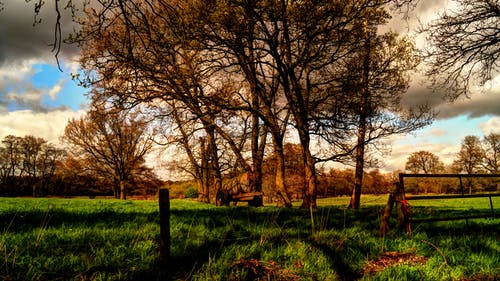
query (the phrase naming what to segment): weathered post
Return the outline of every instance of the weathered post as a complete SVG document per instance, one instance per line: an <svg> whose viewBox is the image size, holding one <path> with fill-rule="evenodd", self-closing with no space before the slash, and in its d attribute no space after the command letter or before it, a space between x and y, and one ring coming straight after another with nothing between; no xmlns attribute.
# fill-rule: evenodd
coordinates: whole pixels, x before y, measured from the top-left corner
<svg viewBox="0 0 500 281"><path fill-rule="evenodd" d="M380 226L379 231L379 235L383 237L389 232L389 220L395 201L396 194L398 193L398 183L394 183L394 187L392 191L390 192L389 196L388 201L384 210L383 216L382 217Z"/></svg>
<svg viewBox="0 0 500 281"><path fill-rule="evenodd" d="M401 226L405 226L406 231L409 236L411 236L411 232L410 216L409 207L408 203L406 199L404 184L404 176L401 172L399 175L399 182L397 185L397 190L398 190L396 194L395 199L397 209L399 212L398 217L398 221L400 225Z"/></svg>
<svg viewBox="0 0 500 281"><path fill-rule="evenodd" d="M169 190L165 188L161 188L159 191L159 205L160 227L160 260L163 265L167 265L170 257L170 207L169 194Z"/></svg>

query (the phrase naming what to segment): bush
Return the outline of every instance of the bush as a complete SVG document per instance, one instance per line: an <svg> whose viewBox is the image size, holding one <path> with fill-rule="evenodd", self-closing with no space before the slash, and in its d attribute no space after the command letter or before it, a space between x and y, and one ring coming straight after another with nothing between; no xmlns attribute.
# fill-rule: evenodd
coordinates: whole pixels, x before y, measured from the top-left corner
<svg viewBox="0 0 500 281"><path fill-rule="evenodd" d="M185 198L197 198L198 196L198 192L196 188L194 187L189 187L184 193Z"/></svg>

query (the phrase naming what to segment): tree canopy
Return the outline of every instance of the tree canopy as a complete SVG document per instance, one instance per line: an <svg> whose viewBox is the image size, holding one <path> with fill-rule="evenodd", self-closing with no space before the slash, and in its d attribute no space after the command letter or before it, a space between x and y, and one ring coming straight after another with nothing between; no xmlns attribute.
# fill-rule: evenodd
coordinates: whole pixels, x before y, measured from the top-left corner
<svg viewBox="0 0 500 281"><path fill-rule="evenodd" d="M70 120L65 129L63 139L74 148L72 152L75 158L80 159L87 165L87 169L91 170L103 177L108 177L112 179L115 185L114 190L116 198L126 199L126 184L132 182L134 177L138 176L141 169L144 169L145 156L151 149L153 144L152 133L147 121L136 112L119 111L115 109L108 110L101 108L100 110L90 111L86 116L79 119Z"/></svg>
<svg viewBox="0 0 500 281"><path fill-rule="evenodd" d="M411 1L378 1L372 0L339 2L305 1L193 1L138 1L134 2L116 1L97 2L86 9L86 16L81 19L82 30L71 39L82 47L81 65L86 71L82 81L93 88L92 98L124 107L146 106L178 129L170 131L177 135L191 163L192 174L200 179L199 193L208 199L206 188L211 185L220 190L223 176L229 174L223 170L222 155L234 155L238 165L245 171L256 174L257 182L255 189L259 190L260 175L268 134L273 152L277 156L276 183L277 195L284 206L292 206L284 178L284 140L287 134L295 134L300 142L304 172L303 207L315 206L317 183L315 166L318 161L334 160L351 156L355 148L385 136L409 131L427 124L428 115L413 113L400 107L400 97L406 88L409 78L407 72L414 68L417 61L411 42L389 33L373 40L373 57L365 82L369 83L372 94L368 102L371 106L369 133L358 143L352 139L358 127L348 125L359 118L357 107L363 106L356 98L361 92L360 84L347 84L342 81L355 81L362 76L347 77L348 73L356 72L353 62L364 56L364 24L373 27L384 24L389 16L388 9L399 8ZM314 151L313 140L330 149L321 149L329 153L321 155ZM237 120L247 120L238 124L246 130L233 130ZM243 147L249 147L250 157L244 156ZM207 176L213 180L201 179Z"/></svg>
<svg viewBox="0 0 500 281"><path fill-rule="evenodd" d="M409 156L405 166L405 169L413 173L417 173L432 174L439 173L444 171L444 163L440 160L438 156L428 151L419 151L413 153Z"/></svg>

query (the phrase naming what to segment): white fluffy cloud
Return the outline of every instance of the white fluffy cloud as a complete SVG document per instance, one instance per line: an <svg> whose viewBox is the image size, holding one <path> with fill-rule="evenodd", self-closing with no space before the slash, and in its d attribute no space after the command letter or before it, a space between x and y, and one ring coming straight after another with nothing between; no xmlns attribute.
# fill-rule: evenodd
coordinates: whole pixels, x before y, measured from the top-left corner
<svg viewBox="0 0 500 281"><path fill-rule="evenodd" d="M52 143L58 143L60 136L62 136L65 127L68 121L72 118L77 118L82 116L86 113L83 111L76 112L68 110L53 111L49 113L35 112L28 110L23 110L21 111L15 111L0 115L0 139L2 139L8 135L23 136L28 135L32 135L43 138Z"/></svg>
<svg viewBox="0 0 500 281"><path fill-rule="evenodd" d="M497 117L492 117L492 118L485 122L480 124L479 127L482 129L483 133L483 134L487 135L491 133L495 133L500 134L500 117L496 116Z"/></svg>
<svg viewBox="0 0 500 281"><path fill-rule="evenodd" d="M466 135L475 135L482 139L484 135L492 133L500 133L500 117L496 116L485 118L485 122L469 122L477 125L464 124L463 128L458 128L452 122L442 121L441 127L430 127L415 133L414 135L396 136L386 141L392 148L392 152L383 157L385 166L381 169L389 172L396 170L404 170L405 164L411 153L421 151L428 151L436 155L447 165L451 164L455 158L461 147L461 142ZM464 117L464 122L471 121Z"/></svg>
<svg viewBox="0 0 500 281"><path fill-rule="evenodd" d="M408 144L404 145L394 145L391 154L385 160L385 166L381 169L388 172L398 170L404 170L407 160L410 155L415 152L422 151L427 151L432 153L436 155L447 165L451 164L460 148L459 142L451 144L424 143L417 145Z"/></svg>

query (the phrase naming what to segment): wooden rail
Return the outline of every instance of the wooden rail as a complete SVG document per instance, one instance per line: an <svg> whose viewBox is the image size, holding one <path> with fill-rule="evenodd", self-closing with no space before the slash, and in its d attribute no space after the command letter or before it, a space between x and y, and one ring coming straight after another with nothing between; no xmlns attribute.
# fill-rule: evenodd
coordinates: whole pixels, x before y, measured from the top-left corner
<svg viewBox="0 0 500 281"><path fill-rule="evenodd" d="M499 215L494 213L492 197L500 196L500 193L465 194L463 185L462 178L500 178L500 174L407 174L401 173L399 176L399 183L401 195L404 204L401 204L401 208L407 208L402 213L407 215L403 215L403 221L406 225L406 229L409 235L411 235L411 222L428 222L437 221L460 220L494 217L499 217ZM407 209L408 207L407 201L412 200L428 200L443 199L476 198L485 198L489 197L490 208L491 212L487 214L475 215L470 215L447 217L438 217L430 218L412 219L410 211ZM405 196L404 178L458 178L459 180L461 194L432 195L410 196Z"/></svg>
<svg viewBox="0 0 500 281"><path fill-rule="evenodd" d="M492 197L496 197L500 196L500 193L465 194L463 185L462 178L500 178L500 174L413 174L399 173L399 182L395 183L395 188L391 193L386 207L384 213L380 227L379 235L384 235L389 231L388 221L394 204L396 204L399 209L399 215L398 220L400 225L404 225L408 234L411 235L411 222L424 222L472 219L493 217L495 218L499 218L500 214L495 214ZM486 214L480 214L446 217L436 217L415 219L411 218L411 213L409 209L408 201L415 200L463 199L472 198L485 198L489 198L490 212ZM405 193L404 178L458 178L460 185L460 194L430 195L406 196Z"/></svg>

